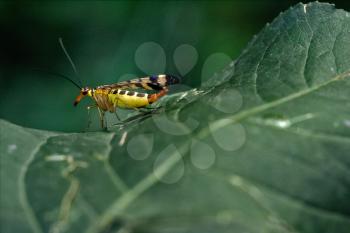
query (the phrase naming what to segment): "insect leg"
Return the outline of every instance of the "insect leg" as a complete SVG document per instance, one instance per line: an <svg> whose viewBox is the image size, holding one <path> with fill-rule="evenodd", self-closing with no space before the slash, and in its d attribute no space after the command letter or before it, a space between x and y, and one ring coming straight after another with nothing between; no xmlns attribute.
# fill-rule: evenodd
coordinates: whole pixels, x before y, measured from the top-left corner
<svg viewBox="0 0 350 233"><path fill-rule="evenodd" d="M115 110L115 115L118 120L121 121L122 121L120 117L118 115L116 111Z"/></svg>
<svg viewBox="0 0 350 233"><path fill-rule="evenodd" d="M119 99L115 102L114 102L113 106L114 104L114 111L116 118L120 121L122 121L120 117L118 116L117 112L117 108L119 100Z"/></svg>
<svg viewBox="0 0 350 233"><path fill-rule="evenodd" d="M100 118L101 128L105 130L107 130L107 123L105 126L105 122L104 118L105 112L99 108L98 107Z"/></svg>
<svg viewBox="0 0 350 233"><path fill-rule="evenodd" d="M152 112L143 112L145 113L141 113L130 117L123 121L113 125L117 126L125 126L131 123L136 121L140 122L146 119L152 115Z"/></svg>
<svg viewBox="0 0 350 233"><path fill-rule="evenodd" d="M146 107L142 107L141 109L148 110L154 110L159 108L161 107L157 107L145 106Z"/></svg>
<svg viewBox="0 0 350 233"><path fill-rule="evenodd" d="M133 108L134 110L140 113L145 113L148 111L140 108Z"/></svg>

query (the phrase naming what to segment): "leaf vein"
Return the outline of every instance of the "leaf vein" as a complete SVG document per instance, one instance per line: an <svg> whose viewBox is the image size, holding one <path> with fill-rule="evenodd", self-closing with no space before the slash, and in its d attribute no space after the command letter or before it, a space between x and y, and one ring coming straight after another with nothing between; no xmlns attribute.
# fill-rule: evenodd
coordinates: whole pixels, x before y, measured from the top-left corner
<svg viewBox="0 0 350 233"><path fill-rule="evenodd" d="M306 14L304 14L305 21L311 33L310 39L309 43L306 43L306 50L305 59L302 68L302 75L305 81L306 86L309 87L313 84L310 83L310 80L307 79L306 70L306 68L308 64L310 56L309 55L311 43L313 42L314 38L314 33L308 19Z"/></svg>
<svg viewBox="0 0 350 233"><path fill-rule="evenodd" d="M33 161L37 152L40 151L40 148L45 145L50 137L48 136L40 143L36 146L33 151L25 162L22 168L21 168L18 180L18 185L20 202L24 210L24 212L28 219L30 225L33 231L37 233L41 233L43 232L31 206L29 203L25 186L25 177L28 170L28 168Z"/></svg>
<svg viewBox="0 0 350 233"><path fill-rule="evenodd" d="M111 138L109 143L107 145L107 158L103 160L104 166L103 166L110 179L116 188L123 193L127 192L129 189L128 187L118 174L113 168L110 164L109 160L112 149L112 143L116 137L117 135L118 134L114 134Z"/></svg>

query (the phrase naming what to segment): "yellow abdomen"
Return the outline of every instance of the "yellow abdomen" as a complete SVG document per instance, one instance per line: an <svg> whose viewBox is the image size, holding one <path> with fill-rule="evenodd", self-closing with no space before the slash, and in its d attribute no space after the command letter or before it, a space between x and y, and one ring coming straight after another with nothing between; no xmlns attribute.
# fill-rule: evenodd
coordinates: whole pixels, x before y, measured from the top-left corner
<svg viewBox="0 0 350 233"><path fill-rule="evenodd" d="M135 108L144 107L150 104L148 100L148 94L144 93L140 93L136 92L118 89L108 94L108 98L111 103L116 107L123 108Z"/></svg>

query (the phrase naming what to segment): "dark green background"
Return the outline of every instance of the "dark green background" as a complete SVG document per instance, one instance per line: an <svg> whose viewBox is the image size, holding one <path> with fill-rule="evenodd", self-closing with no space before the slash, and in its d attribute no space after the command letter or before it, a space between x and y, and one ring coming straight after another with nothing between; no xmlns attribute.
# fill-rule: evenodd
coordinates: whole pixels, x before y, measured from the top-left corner
<svg viewBox="0 0 350 233"><path fill-rule="evenodd" d="M86 125L87 115L85 108L87 101L77 108L73 107L72 103L78 91L74 86L63 80L32 70L37 68L53 71L75 77L57 42L58 37L64 37L65 44L77 66L84 83L93 86L116 82L122 74L131 73L141 76L146 75L137 68L134 59L135 51L140 44L149 41L158 42L164 49L167 56L167 73L178 74L173 64L172 55L175 48L182 44L190 44L196 48L199 54L199 61L192 71L185 77L184 84L195 87L199 85L202 66L205 59L212 53L222 52L235 59L252 37L267 23L272 21L277 15L299 1L196 1L167 2L163 1L111 2L74 1L50 2L5 2L0 2L1 40L0 99L1 117L21 125L43 129L62 131L82 131ZM350 4L346 1L333 1L337 8L350 9Z"/></svg>

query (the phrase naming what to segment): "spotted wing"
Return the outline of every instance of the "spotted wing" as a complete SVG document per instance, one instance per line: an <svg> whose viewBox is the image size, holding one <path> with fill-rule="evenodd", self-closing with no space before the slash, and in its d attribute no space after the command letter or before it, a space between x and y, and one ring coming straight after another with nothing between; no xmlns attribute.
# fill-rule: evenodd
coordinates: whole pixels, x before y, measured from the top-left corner
<svg viewBox="0 0 350 233"><path fill-rule="evenodd" d="M139 88L147 90L155 90L157 91L162 90L166 87L170 85L172 85L180 83L180 78L173 75L169 75L161 74L159 75L151 76L140 78L124 81L109 85L101 86L98 88L123 89L137 89Z"/></svg>

